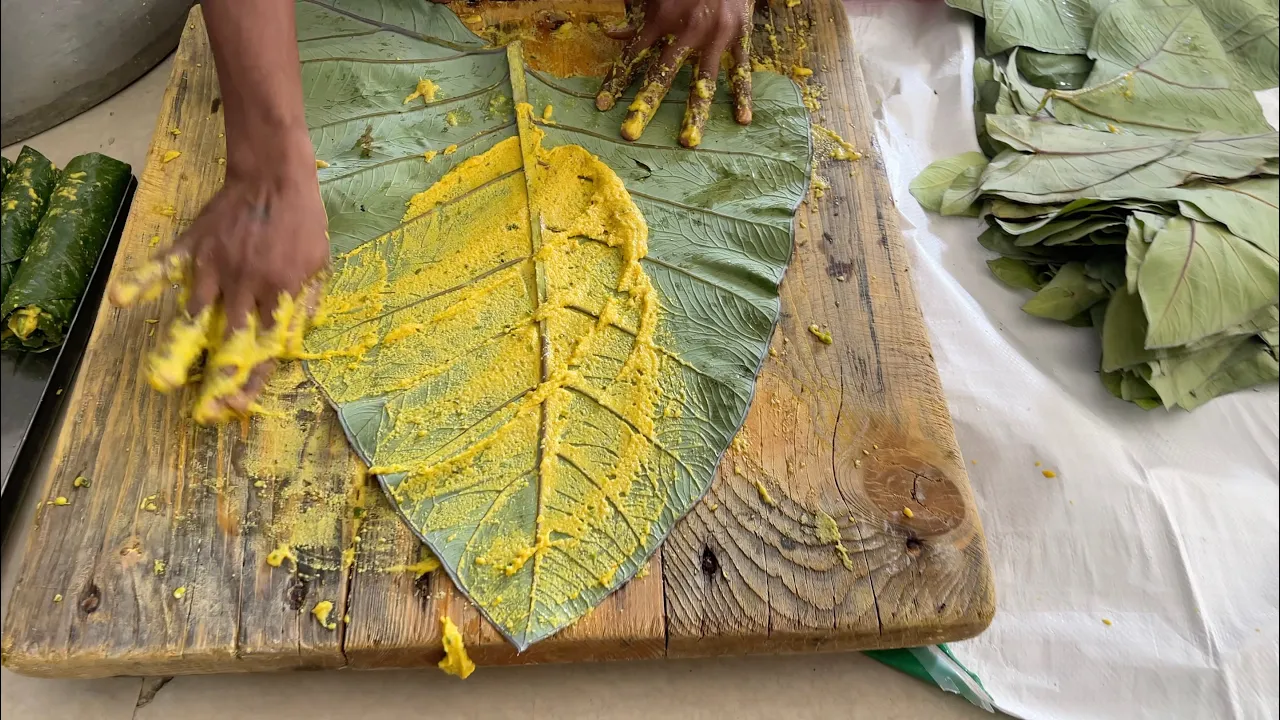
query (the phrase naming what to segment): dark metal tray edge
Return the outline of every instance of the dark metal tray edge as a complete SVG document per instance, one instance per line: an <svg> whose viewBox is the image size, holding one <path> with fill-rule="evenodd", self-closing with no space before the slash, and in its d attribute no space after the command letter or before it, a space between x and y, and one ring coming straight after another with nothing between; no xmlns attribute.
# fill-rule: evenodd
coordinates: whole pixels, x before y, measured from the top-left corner
<svg viewBox="0 0 1280 720"><path fill-rule="evenodd" d="M42 392L36 408L24 432L12 461L0 480L0 539L7 539L12 521L17 514L36 466L48 441L50 432L57 421L64 397L77 371L96 319L138 184L137 177L131 177L113 221L109 234L92 272L89 283L79 303Z"/></svg>

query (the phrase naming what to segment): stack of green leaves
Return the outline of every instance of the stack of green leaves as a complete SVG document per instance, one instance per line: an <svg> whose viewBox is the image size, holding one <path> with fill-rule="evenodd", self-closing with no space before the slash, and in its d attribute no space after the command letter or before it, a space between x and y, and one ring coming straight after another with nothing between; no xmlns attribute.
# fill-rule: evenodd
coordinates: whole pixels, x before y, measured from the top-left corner
<svg viewBox="0 0 1280 720"><path fill-rule="evenodd" d="M1110 392L1139 406L1193 409L1218 395L1277 380L1280 209L1280 138L1266 121L1253 91L1277 85L1277 0L947 0L952 5L981 16L987 56L975 61L975 121L981 150L932 163L912 182L911 192L926 209L946 215L982 216L989 225L977 240L999 256L987 265L1005 284L1035 292L1022 307L1031 315L1096 329L1101 338L1101 379Z"/></svg>

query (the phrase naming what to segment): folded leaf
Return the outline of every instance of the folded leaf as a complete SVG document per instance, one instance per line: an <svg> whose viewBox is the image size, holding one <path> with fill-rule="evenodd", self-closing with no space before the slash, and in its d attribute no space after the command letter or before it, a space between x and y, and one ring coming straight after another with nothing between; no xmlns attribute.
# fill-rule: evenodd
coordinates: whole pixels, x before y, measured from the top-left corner
<svg viewBox="0 0 1280 720"><path fill-rule="evenodd" d="M1241 344L1221 363L1212 375L1200 384L1180 395L1178 405L1190 411L1219 396L1265 383L1276 381L1280 376L1280 366L1274 353L1264 342L1253 340Z"/></svg>
<svg viewBox="0 0 1280 720"><path fill-rule="evenodd" d="M1025 203L1055 203L1084 198L1104 200L1138 199L1143 200L1178 199L1159 195L1152 190L1173 188L1198 178L1237 179L1256 173L1267 159L1280 155L1280 135L1273 131L1232 137L1210 132L1193 138L1173 138L1117 134L1030 120L1023 116L988 116L988 135L1022 152L1003 152L989 163L982 182L982 192Z"/></svg>
<svg viewBox="0 0 1280 720"><path fill-rule="evenodd" d="M1043 89L1074 90L1083 86L1093 67L1093 61L1084 54L1058 54L1042 52L1028 48L1017 49L1016 67L1026 81L1035 86Z"/></svg>
<svg viewBox="0 0 1280 720"><path fill-rule="evenodd" d="M981 152L968 152L959 155L936 161L924 169L910 184L909 191L927 211L940 212L944 194L956 179L972 168L978 168L978 177L980 178L981 170L986 167L987 159Z"/></svg>
<svg viewBox="0 0 1280 720"><path fill-rule="evenodd" d="M951 216L966 216L977 217L979 208L974 204L980 192L982 175L986 165L984 156L984 162L980 165L975 165L967 168L957 176L943 193L939 211L942 215Z"/></svg>
<svg viewBox="0 0 1280 720"><path fill-rule="evenodd" d="M1273 178L1251 178L1230 183L1216 184L1203 182L1150 192L1153 197L1166 200L1174 200L1192 205L1203 214L1228 227L1232 233L1249 241L1272 257L1280 256L1280 179Z"/></svg>
<svg viewBox="0 0 1280 720"><path fill-rule="evenodd" d="M1040 271L1025 261L1004 257L986 261L988 267L997 278L1012 288L1036 291L1040 290L1044 284L1040 279Z"/></svg>
<svg viewBox="0 0 1280 720"><path fill-rule="evenodd" d="M1157 0L1119 0L1102 11L1093 30L1087 53L1096 63L1081 91L1053 91L1053 114L1060 122L1103 130L1113 126L1144 134L1186 134L1212 130L1234 134L1262 133L1270 129L1250 88L1238 81L1236 68L1198 6Z"/></svg>
<svg viewBox="0 0 1280 720"><path fill-rule="evenodd" d="M1173 217L1154 237L1139 268L1138 285L1149 326L1144 342L1147 348L1163 348L1189 344L1245 321L1259 310L1276 302L1280 277L1277 260L1218 225Z"/></svg>
<svg viewBox="0 0 1280 720"><path fill-rule="evenodd" d="M1039 317L1066 322L1085 312L1091 307L1107 298L1108 294L1104 284L1086 275L1083 262L1072 262L1063 266L1048 284L1042 288L1021 307L1025 312Z"/></svg>

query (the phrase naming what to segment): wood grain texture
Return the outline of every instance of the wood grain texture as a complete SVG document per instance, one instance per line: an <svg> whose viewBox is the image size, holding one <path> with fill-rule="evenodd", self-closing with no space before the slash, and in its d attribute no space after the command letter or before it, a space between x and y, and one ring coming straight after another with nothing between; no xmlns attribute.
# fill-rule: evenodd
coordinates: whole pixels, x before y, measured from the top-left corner
<svg viewBox="0 0 1280 720"><path fill-rule="evenodd" d="M871 115L839 2L816 0L793 9L761 7L756 20L779 28L807 17L814 23L808 49L783 32L773 52L786 68L803 51L819 58L813 79L828 88L819 121L845 135L865 154L862 160L821 169L833 188L798 214L797 248L783 287L784 313L740 444L728 454L710 494L677 528L644 577L631 582L578 623L519 656L440 573L415 576L418 543L369 479L316 389L296 367L277 373L263 401L274 412L237 427L197 428L187 416L193 392L159 396L140 377L145 356L175 309L171 297L130 311L103 305L50 456L39 502L64 494L73 504L40 508L3 630L4 665L21 673L54 676L160 675L347 666L365 668L424 666L441 658L439 618L447 614L459 625L473 658L481 665L898 646L968 637L989 623L993 600L981 531L913 293L884 170L871 143ZM183 38L113 273L135 266L185 227L222 182L222 116L211 56L197 6ZM534 1L456 8L473 27L534 17L546 53L556 52L546 35L564 19ZM577 22L617 20L624 10L617 0L577 0L556 10ZM820 531L820 510L837 523L852 571ZM327 631L308 613L320 599L334 602L337 629ZM272 568L265 559L281 543L294 548L299 562ZM811 322L831 327L833 345L820 345L807 331ZM78 474L92 479L89 490L71 487ZM777 507L765 504L755 482L765 487ZM161 156L174 148L183 155L167 164Z"/></svg>
<svg viewBox="0 0 1280 720"><path fill-rule="evenodd" d="M903 647L971 637L988 626L994 611L994 593L985 542L913 289L887 177L873 138L873 114L843 8L836 0L817 0L787 9L784 2L757 9L755 44L768 48L783 73L798 65L814 70L808 85L825 89L814 121L848 139L863 155L854 163L822 159L817 172L831 187L801 207L795 226L796 247L782 286L783 313L742 434L722 462L709 496L679 525L663 548L669 656ZM823 527L823 516L839 528L840 549ZM830 330L832 344L821 343L808 327Z"/></svg>

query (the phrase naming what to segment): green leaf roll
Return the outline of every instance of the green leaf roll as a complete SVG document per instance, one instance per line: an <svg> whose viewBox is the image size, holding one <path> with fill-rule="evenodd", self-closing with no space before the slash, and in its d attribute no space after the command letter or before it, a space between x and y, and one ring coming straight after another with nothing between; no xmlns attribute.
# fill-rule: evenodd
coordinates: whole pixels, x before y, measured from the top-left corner
<svg viewBox="0 0 1280 720"><path fill-rule="evenodd" d="M6 177L3 190L0 194L0 207L4 211L0 215L0 259L3 263L0 281L0 297L6 296L19 264L35 233L57 179L57 170L47 158L31 147L24 147Z"/></svg>
<svg viewBox="0 0 1280 720"><path fill-rule="evenodd" d="M61 175L50 197L48 208L0 306L4 324L0 330L4 347L18 347L32 351L44 351L60 344L111 228L121 199L127 188L131 174L129 165L98 153L90 153L72 159Z"/></svg>

